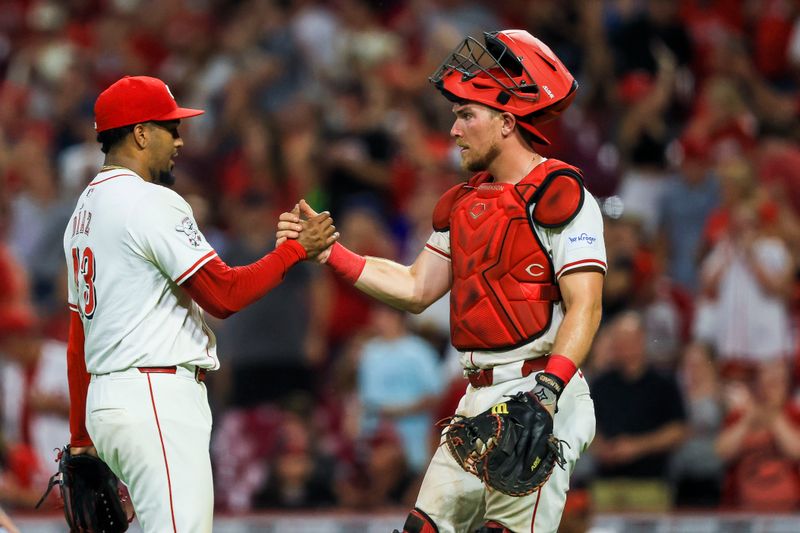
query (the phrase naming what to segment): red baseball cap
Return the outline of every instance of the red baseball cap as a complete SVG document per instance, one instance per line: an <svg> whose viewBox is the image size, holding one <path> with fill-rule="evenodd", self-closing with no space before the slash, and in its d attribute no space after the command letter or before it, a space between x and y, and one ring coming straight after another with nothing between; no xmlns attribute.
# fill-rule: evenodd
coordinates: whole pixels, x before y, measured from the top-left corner
<svg viewBox="0 0 800 533"><path fill-rule="evenodd" d="M203 110L184 108L178 106L167 85L159 79L146 76L126 76L113 84L100 94L95 103L94 109L95 117L95 129L98 133L104 131L124 126L151 121L166 121L186 118L203 114Z"/></svg>

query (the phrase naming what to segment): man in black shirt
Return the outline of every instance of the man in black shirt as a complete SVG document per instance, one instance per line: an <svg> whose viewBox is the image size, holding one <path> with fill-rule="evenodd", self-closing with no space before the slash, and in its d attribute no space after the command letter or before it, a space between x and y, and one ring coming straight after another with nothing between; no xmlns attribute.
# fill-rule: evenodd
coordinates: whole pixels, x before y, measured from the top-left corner
<svg viewBox="0 0 800 533"><path fill-rule="evenodd" d="M615 319L610 326L614 345L615 359L612 368L592 380L592 394L595 400L597 433L591 450L598 464L598 476L603 478L662 479L666 474L670 452L686 437L686 414L677 383L672 376L659 373L647 362L645 335L641 317L635 312L626 312Z"/></svg>

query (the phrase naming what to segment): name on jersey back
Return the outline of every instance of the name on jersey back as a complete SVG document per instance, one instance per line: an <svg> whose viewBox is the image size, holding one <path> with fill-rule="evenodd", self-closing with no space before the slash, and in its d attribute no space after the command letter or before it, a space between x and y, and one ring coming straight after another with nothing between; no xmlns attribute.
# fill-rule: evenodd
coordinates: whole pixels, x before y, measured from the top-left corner
<svg viewBox="0 0 800 533"><path fill-rule="evenodd" d="M90 231L90 225L92 217L92 213L87 210L80 210L73 216L72 223L72 238L79 234L83 234L88 235Z"/></svg>

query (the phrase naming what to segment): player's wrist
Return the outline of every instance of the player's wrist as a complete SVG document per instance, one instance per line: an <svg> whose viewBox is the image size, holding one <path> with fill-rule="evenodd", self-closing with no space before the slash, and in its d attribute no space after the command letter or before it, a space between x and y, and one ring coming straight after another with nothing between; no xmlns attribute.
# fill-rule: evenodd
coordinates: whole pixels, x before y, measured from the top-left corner
<svg viewBox="0 0 800 533"><path fill-rule="evenodd" d="M329 255L327 259L326 264L332 268L335 273L351 284L355 284L364 269L366 262L366 258L353 252L337 242L332 247Z"/></svg>
<svg viewBox="0 0 800 533"><path fill-rule="evenodd" d="M556 354L552 354L548 357L548 361L544 371L535 376L536 385L531 393L542 405L555 407L565 387L577 370L577 368L573 361L564 356Z"/></svg>
<svg viewBox="0 0 800 533"><path fill-rule="evenodd" d="M275 248L275 252L281 253L285 252L295 257L297 262L305 260L308 256L307 251L297 240L291 239L287 239Z"/></svg>
<svg viewBox="0 0 800 533"><path fill-rule="evenodd" d="M94 447L94 445L90 437L87 434L83 435L71 436L69 445L71 449L84 449Z"/></svg>
<svg viewBox="0 0 800 533"><path fill-rule="evenodd" d="M549 407L555 408L565 385L557 376L545 372L541 372L535 376L536 384L531 392L532 396L544 406Z"/></svg>

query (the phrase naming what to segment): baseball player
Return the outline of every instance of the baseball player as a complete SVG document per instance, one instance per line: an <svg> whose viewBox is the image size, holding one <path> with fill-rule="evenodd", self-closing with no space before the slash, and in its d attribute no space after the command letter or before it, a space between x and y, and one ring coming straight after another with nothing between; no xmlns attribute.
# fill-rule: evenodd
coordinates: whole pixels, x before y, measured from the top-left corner
<svg viewBox="0 0 800 533"><path fill-rule="evenodd" d="M556 532L564 506L570 474L579 456L595 436L594 406L585 380L578 367L585 358L600 321L602 288L606 263L601 214L597 203L584 187L580 170L565 163L542 157L533 146L549 142L534 126L559 114L572 102L578 83L548 47L525 31L509 30L485 34L485 43L468 37L442 64L430 80L452 103L455 120L450 132L460 148L462 167L476 173L468 182L455 186L441 197L433 213L433 233L412 266L404 266L385 259L359 256L338 244L316 257L365 293L399 308L418 313L451 290L451 341L459 351L469 384L455 414L471 418L505 401L506 396L530 390L554 417L554 436L564 441L565 469L557 468L541 489L527 496L514 497L486 489L479 478L465 471L444 446L438 448L426 473L415 505L403 527L406 533L499 532ZM291 238L303 235L297 210L280 216L278 238ZM305 202L300 202L300 215L316 215Z"/></svg>
<svg viewBox="0 0 800 533"><path fill-rule="evenodd" d="M206 372L219 368L215 336L204 321L202 309L221 319L244 307L279 284L290 267L330 246L338 237L328 213L310 219L298 241L284 243L252 265L230 268L218 257L197 226L188 203L171 190L173 159L184 144L178 131L180 120L200 114L204 111L178 107L166 84L154 77L124 77L100 94L95 104L95 125L106 163L82 193L64 235L64 249L69 272L69 304L71 319L68 352L71 442L72 453L93 453L100 457L127 486L144 532L208 532L212 531L213 493L209 443L212 422L204 381Z"/></svg>

